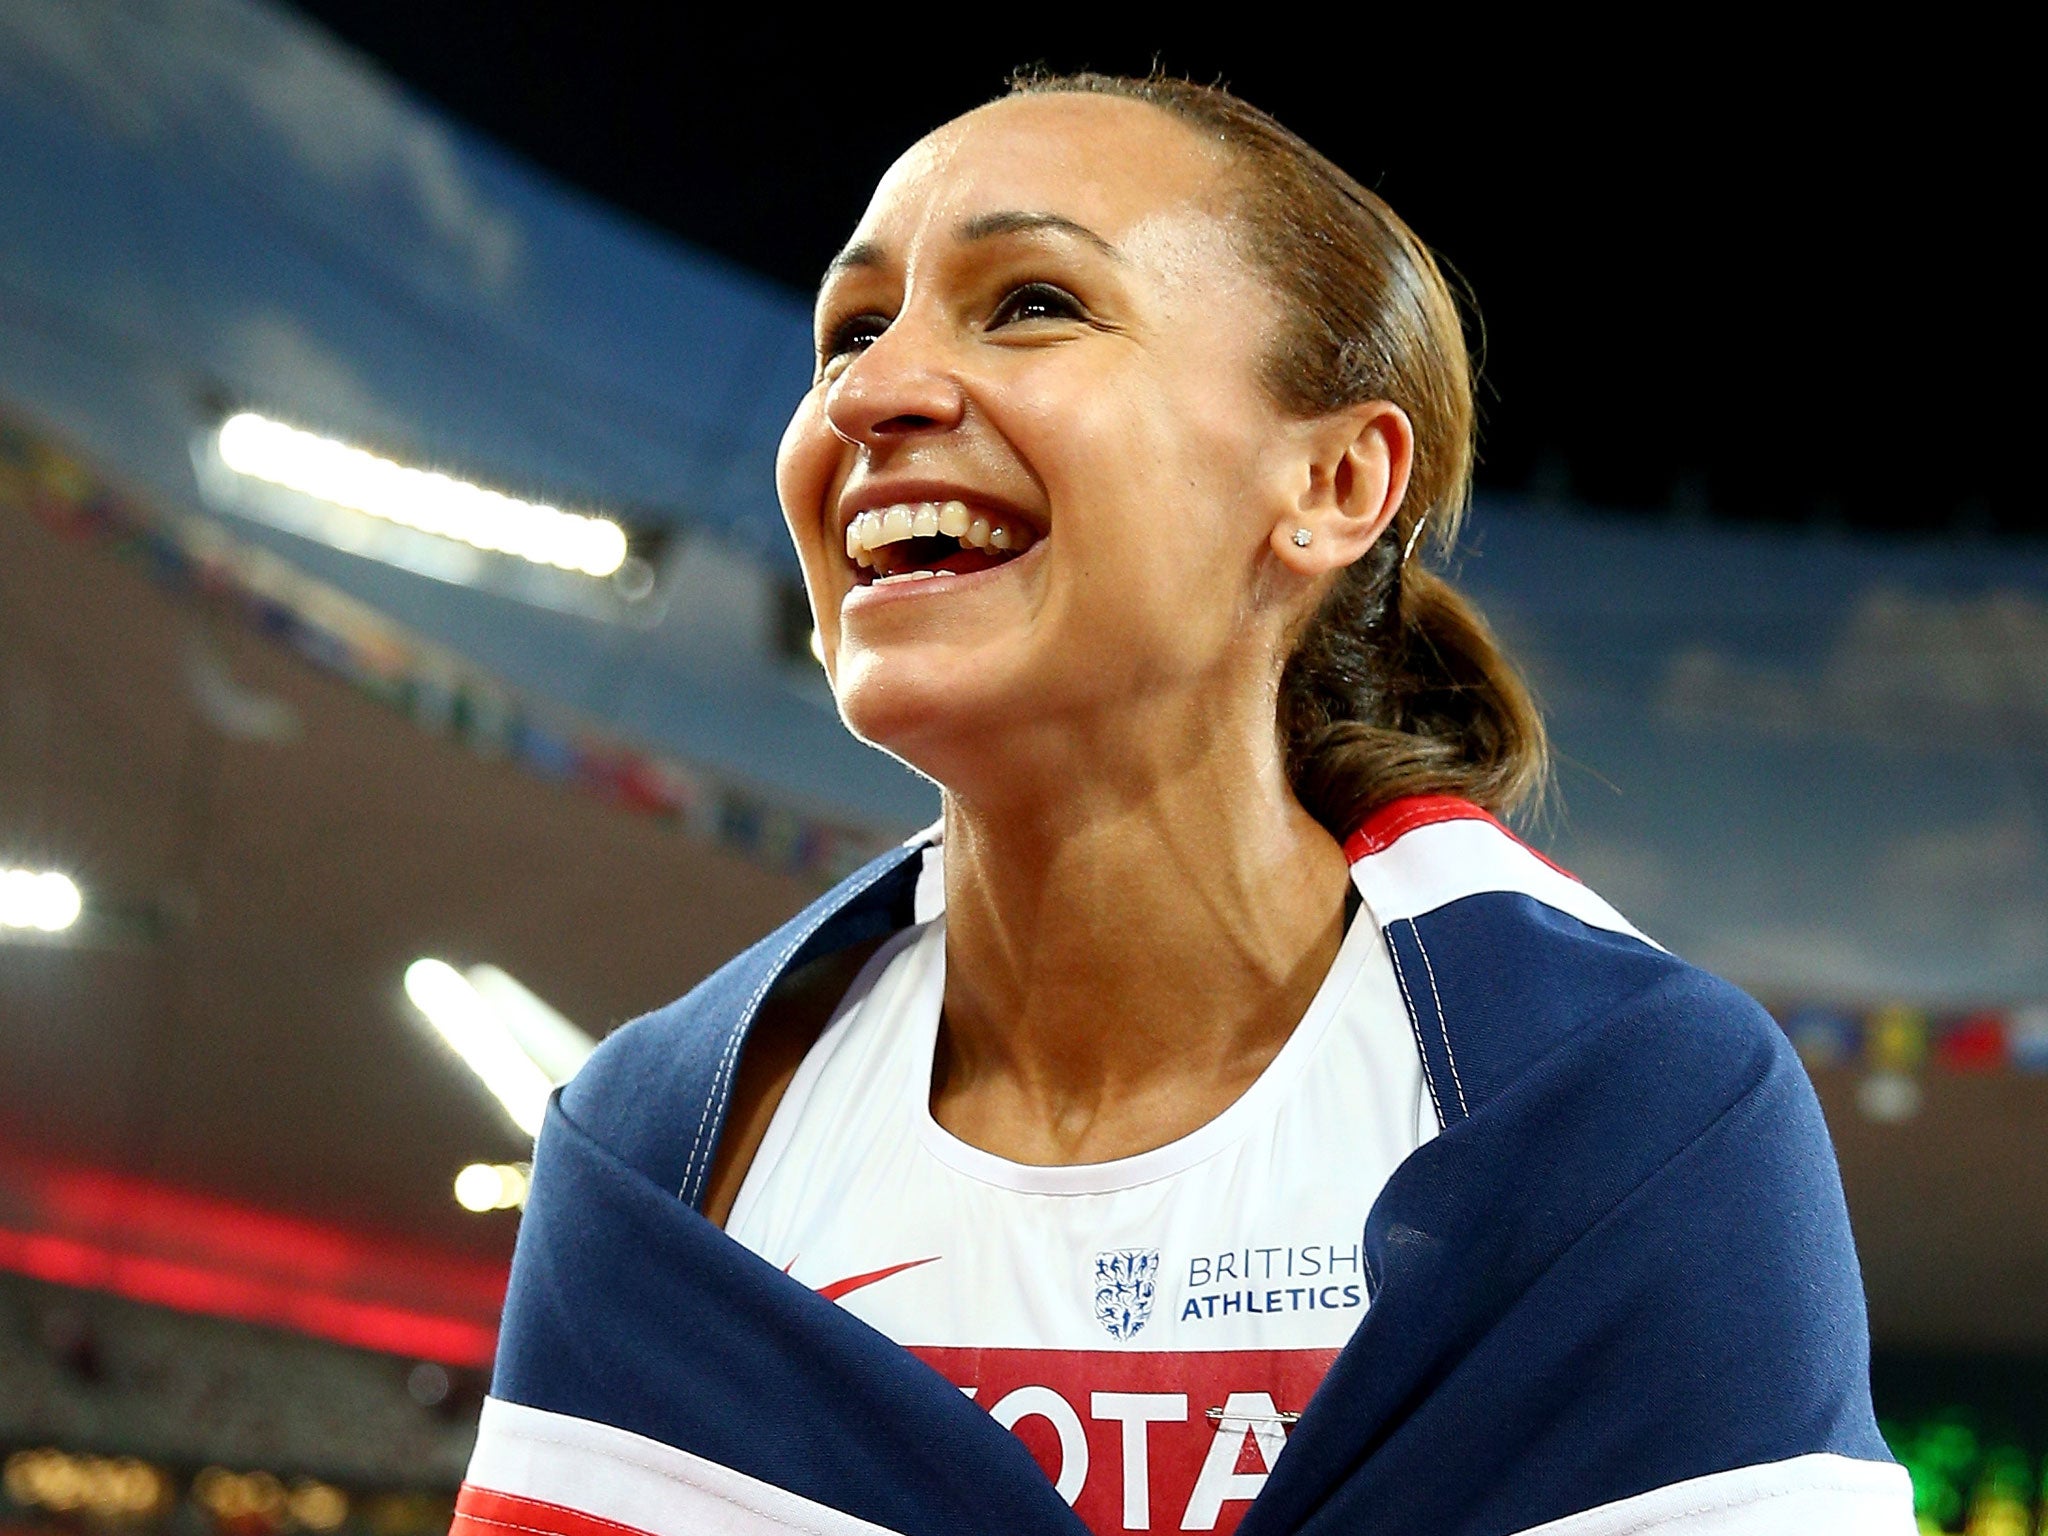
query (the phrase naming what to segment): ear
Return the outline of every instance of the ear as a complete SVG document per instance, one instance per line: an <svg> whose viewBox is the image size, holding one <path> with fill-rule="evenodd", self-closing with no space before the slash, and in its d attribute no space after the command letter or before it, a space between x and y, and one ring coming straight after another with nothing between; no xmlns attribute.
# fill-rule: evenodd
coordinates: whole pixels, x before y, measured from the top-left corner
<svg viewBox="0 0 2048 1536"><path fill-rule="evenodd" d="M1310 579L1351 564L1364 554L1391 523L1405 495L1414 455L1414 430L1404 410L1389 401L1371 401L1303 423L1306 475L1290 515L1275 525L1268 540L1274 555L1293 573ZM1296 542L1301 529L1310 535L1305 544Z"/></svg>

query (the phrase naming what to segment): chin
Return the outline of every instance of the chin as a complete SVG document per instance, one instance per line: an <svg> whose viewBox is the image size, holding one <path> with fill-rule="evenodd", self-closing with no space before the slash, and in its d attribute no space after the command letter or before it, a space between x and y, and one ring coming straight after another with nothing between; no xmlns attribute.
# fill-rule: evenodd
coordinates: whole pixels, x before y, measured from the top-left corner
<svg viewBox="0 0 2048 1536"><path fill-rule="evenodd" d="M834 691L842 720L856 737L894 757L921 774L945 785L970 761L986 762L1001 735L1031 712L1023 690L1002 686L1006 680L957 665L921 665L904 657L885 658L865 650L839 669Z"/></svg>

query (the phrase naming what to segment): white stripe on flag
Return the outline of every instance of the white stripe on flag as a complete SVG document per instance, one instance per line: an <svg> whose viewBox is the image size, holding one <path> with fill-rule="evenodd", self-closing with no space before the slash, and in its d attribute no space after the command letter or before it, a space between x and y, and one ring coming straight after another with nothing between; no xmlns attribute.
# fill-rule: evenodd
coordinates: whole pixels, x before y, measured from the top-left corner
<svg viewBox="0 0 2048 1536"><path fill-rule="evenodd" d="M1469 896L1497 892L1521 893L1594 927L1629 936L1657 947L1593 890L1549 865L1514 838L1486 820L1460 819L1425 824L1406 832L1383 851L1360 858L1352 866L1353 881L1380 927L1419 916Z"/></svg>
<svg viewBox="0 0 2048 1536"><path fill-rule="evenodd" d="M555 1505L654 1536L897 1536L895 1532L818 1503L696 1455L609 1425L487 1398L466 1480L470 1486Z"/></svg>
<svg viewBox="0 0 2048 1536"><path fill-rule="evenodd" d="M1778 1462L1753 1465L1677 1483L1524 1530L1518 1536L1915 1536L1911 1480L1902 1466L1816 1452Z"/></svg>

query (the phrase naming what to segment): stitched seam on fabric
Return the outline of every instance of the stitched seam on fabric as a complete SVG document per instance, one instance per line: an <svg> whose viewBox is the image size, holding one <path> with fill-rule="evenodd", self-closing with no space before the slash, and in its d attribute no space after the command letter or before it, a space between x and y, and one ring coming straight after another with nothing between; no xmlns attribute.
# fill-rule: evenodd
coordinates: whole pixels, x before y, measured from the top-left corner
<svg viewBox="0 0 2048 1536"><path fill-rule="evenodd" d="M707 1127L711 1121L713 1106L721 1100L718 1084L722 1083L728 1060L735 1056L747 1029L735 1026L731 1031L714 1072L713 1093L704 1103L686 1166L683 1181L678 1196L693 1206L695 1202L691 1192L694 1182L695 1170ZM777 974L791 951L785 951L770 969L770 978ZM756 998L749 1003L749 1018L759 996L758 992Z"/></svg>
<svg viewBox="0 0 2048 1536"><path fill-rule="evenodd" d="M1449 821L1468 820L1492 821L1490 817L1476 807L1463 811L1440 808L1408 812L1360 839L1370 855L1383 852L1407 833L1420 827Z"/></svg>
<svg viewBox="0 0 2048 1536"><path fill-rule="evenodd" d="M1483 812L1473 809L1439 807L1428 810L1418 810L1407 813L1388 824L1377 834L1389 844L1408 832L1424 826L1446 821L1486 819Z"/></svg>
<svg viewBox="0 0 2048 1536"><path fill-rule="evenodd" d="M848 892L844 900L831 912L820 915L784 948L749 999L743 1014L750 1022L790 958L835 915L844 910L888 873L901 866L900 862L876 873L863 884ZM717 1121L722 1121L736 1076L736 1067L747 1030L737 1028L728 1041L714 1080L714 1101ZM697 1144L693 1142L692 1155L686 1167L683 1197L694 1204L694 1197L688 1194L697 1154ZM697 1136L700 1142L712 1107L707 1105L706 1116L701 1117ZM707 1157L706 1176L710 1170L710 1161Z"/></svg>
<svg viewBox="0 0 2048 1536"><path fill-rule="evenodd" d="M644 1529L603 1516L580 1510L574 1510L579 1517L620 1531L634 1533L634 1536L646 1536ZM532 1499L531 1502L547 1503L552 1501ZM529 1497L522 1495L508 1495L517 1498ZM569 1508L558 1504L556 1507Z"/></svg>
<svg viewBox="0 0 2048 1536"><path fill-rule="evenodd" d="M831 914L822 916L795 936L777 956L745 1005L742 1016L746 1023L732 1030L714 1074L713 1093L701 1114L679 1197L694 1205L694 1172L707 1127L715 1117L721 1121L736 1072L737 1061L752 1020L772 986L796 951L828 921ZM849 903L860 892L849 894Z"/></svg>
<svg viewBox="0 0 2048 1536"><path fill-rule="evenodd" d="M748 1027L735 1027L731 1033L714 1074L713 1095L702 1111L678 1197L695 1206L693 1188L699 1152L704 1144L705 1132L715 1116L721 1123L736 1073L736 1066ZM834 910L820 915L784 947L750 997L742 1013L749 1027L756 1012L793 954L830 920L898 865L893 865L876 873L849 893ZM708 1177L710 1163L707 1159L706 1172Z"/></svg>
<svg viewBox="0 0 2048 1536"><path fill-rule="evenodd" d="M552 1532L543 1527L521 1524L466 1512L458 1512L458 1519L465 1523L530 1533L534 1536L560 1536L559 1532ZM646 1531L576 1511L578 1518L604 1524L623 1531L632 1531L635 1536L650 1536Z"/></svg>
<svg viewBox="0 0 2048 1536"><path fill-rule="evenodd" d="M1883 1490L1873 1489L1861 1481L1851 1482L1844 1478L1810 1483L1794 1488L1780 1488L1752 1495L1734 1506L1724 1502L1686 1503L1656 1516L1659 1523L1674 1519L1685 1519L1704 1514L1725 1514L1734 1509L1748 1509L1773 1500L1815 1494L1847 1494L1867 1499L1887 1498ZM1596 1507L1560 1519L1583 1519L1602 1511ZM1659 1490L1652 1490L1634 1497L1640 1499L1652 1498ZM1703 1474L1701 1480L1727 1474Z"/></svg>
<svg viewBox="0 0 2048 1536"><path fill-rule="evenodd" d="M1711 1503L1690 1504L1673 1512L1670 1516L1659 1516L1660 1520L1667 1518L1688 1518L1698 1515L1727 1513L1733 1508L1747 1509L1774 1500L1816 1493L1836 1494L1843 1493L1873 1496L1874 1490L1843 1484L1814 1484L1802 1488L1774 1490L1745 1499L1738 1505L1732 1506L1722 1503Z"/></svg>
<svg viewBox="0 0 2048 1536"><path fill-rule="evenodd" d="M824 1526L807 1523L795 1526L784 1513L744 1501L708 1487L672 1470L638 1458L606 1450L597 1450L569 1439L525 1431L500 1431L507 1439L557 1446L586 1455L595 1455L620 1464L637 1467L653 1474L666 1482L683 1486L767 1520L783 1522L788 1529L802 1531L811 1536L836 1536ZM638 1536L650 1536L639 1527L619 1526L623 1530L635 1531ZM737 1476L747 1475L730 1468L723 1468ZM858 1521L859 1517L848 1515L846 1519ZM605 1519L598 1516L588 1516L593 1519ZM514 1494L510 1497L528 1497ZM792 1493L793 1498L803 1497Z"/></svg>
<svg viewBox="0 0 2048 1536"><path fill-rule="evenodd" d="M569 1506L554 1505L576 1515L578 1519L636 1536L649 1536L644 1527L634 1526ZM559 1536L543 1527L532 1526L469 1512L459 1512L462 1518L476 1523L523 1531L540 1532L542 1536ZM517 1498L533 1503L552 1503L553 1501L533 1499L523 1495L504 1495L499 1496ZM485 1490L495 1493L499 1490Z"/></svg>
<svg viewBox="0 0 2048 1536"><path fill-rule="evenodd" d="M1388 948L1411 1022L1411 1027L1418 1049L1418 1055L1440 1128L1447 1127L1447 1122L1427 1053L1417 1009L1405 975L1405 969L1389 932Z"/></svg>
<svg viewBox="0 0 2048 1536"><path fill-rule="evenodd" d="M792 1524L786 1516L703 1488L679 1478L669 1479L730 1507L740 1509L773 1523L781 1530L806 1532L810 1536L833 1536L822 1527L808 1524L800 1526ZM527 1533L531 1536L561 1536L560 1531L469 1513L459 1513L458 1519L474 1524ZM558 1506L573 1514L580 1520L602 1525L633 1536L654 1536L647 1528L628 1525L566 1506Z"/></svg>
<svg viewBox="0 0 2048 1536"><path fill-rule="evenodd" d="M1442 1038L1461 1112L1469 1118L1470 1110L1465 1096L1448 1033L1447 1022L1431 961L1413 918L1406 919L1419 952L1423 958L1430 985L1439 1033Z"/></svg>
<svg viewBox="0 0 2048 1536"><path fill-rule="evenodd" d="M1372 834L1353 833L1362 851L1354 862L1386 852L1405 835L1426 826L1441 825L1459 821L1478 821L1490 826L1553 872L1578 885L1585 883L1574 874L1531 845L1494 816L1476 807L1470 807L1467 811L1442 810L1409 812Z"/></svg>

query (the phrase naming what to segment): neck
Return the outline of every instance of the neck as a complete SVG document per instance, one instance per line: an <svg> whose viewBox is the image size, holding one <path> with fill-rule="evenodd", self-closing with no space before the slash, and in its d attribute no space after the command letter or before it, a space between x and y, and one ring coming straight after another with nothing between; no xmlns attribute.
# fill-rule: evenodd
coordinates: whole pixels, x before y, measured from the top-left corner
<svg viewBox="0 0 2048 1536"><path fill-rule="evenodd" d="M1286 1042L1331 966L1342 937L1347 867L1339 844L1294 801L1276 751L1242 760L1184 764L1138 793L1126 778L1113 791L1090 795L1088 774L1065 777L1063 791L1038 805L1009 795L997 804L949 792L946 805L947 977L932 1104L940 1124L969 1143L1025 1163L1081 1163L1126 1156L1176 1139L1210 1120L1244 1091Z"/></svg>

